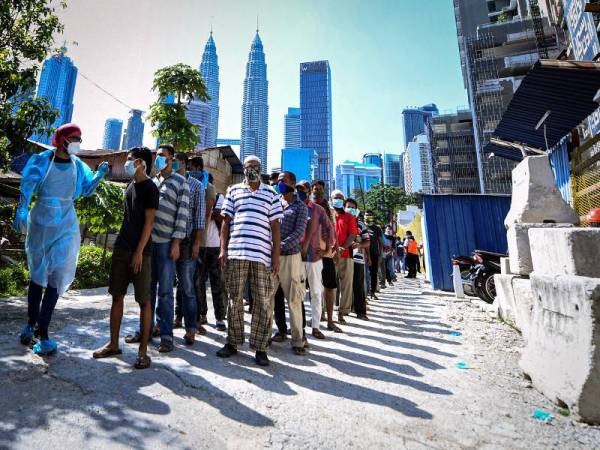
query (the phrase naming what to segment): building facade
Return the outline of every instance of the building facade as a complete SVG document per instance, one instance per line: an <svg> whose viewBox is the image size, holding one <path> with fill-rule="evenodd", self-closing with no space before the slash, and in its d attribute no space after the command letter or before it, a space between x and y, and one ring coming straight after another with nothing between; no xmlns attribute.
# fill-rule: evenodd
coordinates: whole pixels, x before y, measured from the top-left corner
<svg viewBox="0 0 600 450"><path fill-rule="evenodd" d="M404 139L404 148L413 141L414 137L425 132L427 121L432 117L438 114L438 107L432 103L419 107L407 107L402 112Z"/></svg>
<svg viewBox="0 0 600 450"><path fill-rule="evenodd" d="M121 138L123 125L123 121L119 119L113 118L108 118L105 123L102 148L108 150L119 150L121 142Z"/></svg>
<svg viewBox="0 0 600 450"><path fill-rule="evenodd" d="M384 183L391 186L399 187L404 188L404 176L402 168L402 158L400 154L386 153L384 155Z"/></svg>
<svg viewBox="0 0 600 450"><path fill-rule="evenodd" d="M45 60L43 64L37 91L37 96L48 100L52 108L58 111L58 115L50 127L57 128L63 124L71 122L74 107L73 100L78 71L71 59L65 55L67 49L63 47L59 53ZM49 145L51 144L51 134L33 135L32 140Z"/></svg>
<svg viewBox="0 0 600 450"><path fill-rule="evenodd" d="M359 162L349 161L346 161L336 166L336 177L335 188L341 190L345 196L354 197L358 194L366 192L374 185L382 182L382 176L381 167L371 164L366 164Z"/></svg>
<svg viewBox="0 0 600 450"><path fill-rule="evenodd" d="M318 165L316 178L325 182L326 188L329 193L332 188L333 176L332 115L331 76L329 61L315 61L313 62L305 62L300 64L300 98L301 120L301 143L303 148L310 148L316 150L318 157Z"/></svg>
<svg viewBox="0 0 600 450"><path fill-rule="evenodd" d="M244 83L242 113L240 157L242 161L249 155L255 155L261 159L262 172L266 173L268 165L267 156L268 134L268 92L267 69L263 45L257 30L249 55Z"/></svg>
<svg viewBox="0 0 600 450"><path fill-rule="evenodd" d="M209 103L197 100L192 100L187 106L186 115L187 119L193 124L197 125L199 127L197 132L198 142L195 147L195 150L200 150L207 148L213 147L217 144L215 139L214 145L210 145L212 129L211 126L211 104Z"/></svg>
<svg viewBox="0 0 600 450"><path fill-rule="evenodd" d="M430 143L427 134L418 134L408 146L404 154L404 165L405 191L408 193L420 193L428 194L433 192Z"/></svg>
<svg viewBox="0 0 600 450"><path fill-rule="evenodd" d="M430 142L433 180L433 192L442 194L479 193L479 176L477 163L473 122L470 110L459 110L454 114L444 114L432 118L428 126L428 134Z"/></svg>
<svg viewBox="0 0 600 450"><path fill-rule="evenodd" d="M526 73L538 59L555 58L558 54L563 33L548 13L547 2L520 0L508 1L502 0L454 0L458 40L462 68L469 99L469 106L472 112L480 186L480 192L493 193L511 193L511 173L515 163L499 157L489 158L484 153L484 149L500 120L505 109Z"/></svg>
<svg viewBox="0 0 600 450"><path fill-rule="evenodd" d="M283 148L281 154L281 170L285 171L289 171L295 174L297 181L306 180L310 181L314 180L318 162L317 154L313 149L297 148Z"/></svg>
<svg viewBox="0 0 600 450"><path fill-rule="evenodd" d="M130 116L127 123L126 138L124 135L125 146L124 144L124 149L129 149L129 148L142 146L143 141L144 125L142 118L143 111L136 109L132 109L130 112Z"/></svg>
<svg viewBox="0 0 600 450"><path fill-rule="evenodd" d="M289 107L287 113L284 117L284 148L301 148L301 112L300 108Z"/></svg>
<svg viewBox="0 0 600 450"><path fill-rule="evenodd" d="M199 69L206 86L210 99L207 103L209 115L208 119L201 124L202 129L200 131L205 139L195 148L210 148L215 147L218 133L219 111L219 95L220 89L219 74L218 57L212 31L211 32L205 47Z"/></svg>

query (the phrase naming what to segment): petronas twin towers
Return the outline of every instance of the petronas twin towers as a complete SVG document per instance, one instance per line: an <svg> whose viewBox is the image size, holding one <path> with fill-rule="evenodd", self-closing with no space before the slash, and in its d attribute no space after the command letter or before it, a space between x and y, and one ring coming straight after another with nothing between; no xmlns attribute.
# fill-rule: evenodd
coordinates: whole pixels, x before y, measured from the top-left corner
<svg viewBox="0 0 600 450"><path fill-rule="evenodd" d="M263 171L267 169L268 113L268 83L266 73L267 69L262 42L257 29L255 37L252 43L246 67L246 73L244 84L242 111L240 160L249 155L256 155L261 159ZM219 73L218 58L212 32L206 44L200 66L200 72L207 86L210 101L198 108L198 123L201 127L199 148L215 147L218 129L219 111Z"/></svg>

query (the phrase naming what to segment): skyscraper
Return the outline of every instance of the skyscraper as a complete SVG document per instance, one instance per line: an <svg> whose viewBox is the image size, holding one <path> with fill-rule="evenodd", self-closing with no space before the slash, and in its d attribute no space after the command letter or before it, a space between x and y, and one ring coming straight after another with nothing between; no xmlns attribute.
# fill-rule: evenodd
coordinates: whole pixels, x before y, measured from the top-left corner
<svg viewBox="0 0 600 450"><path fill-rule="evenodd" d="M198 150L215 146L210 144L211 135L212 131L210 123L211 121L211 107L210 103L204 102L197 100L193 100L187 105L186 118L192 123L199 126L198 135L198 142L194 148Z"/></svg>
<svg viewBox="0 0 600 450"><path fill-rule="evenodd" d="M73 112L73 100L74 92L77 76L77 69L70 58L65 55L67 48L63 47L60 53L49 58L44 61L38 86L37 92L37 96L45 98L49 101L53 109L57 109L59 113L51 127L56 128L63 124L71 121ZM32 138L39 142L50 145L51 140L51 135L36 135Z"/></svg>
<svg viewBox="0 0 600 450"><path fill-rule="evenodd" d="M413 141L414 137L424 132L425 130L427 121L433 116L438 115L438 108L434 103L418 107L413 107L405 108L402 112L404 136L404 149Z"/></svg>
<svg viewBox="0 0 600 450"><path fill-rule="evenodd" d="M200 66L200 72L207 88L207 92L210 98L208 102L209 108L209 120L200 124L206 128L205 137L202 148L211 147L215 147L218 133L219 109L219 93L220 89L219 74L218 57L212 31L212 29L210 35L205 47Z"/></svg>
<svg viewBox="0 0 600 450"><path fill-rule="evenodd" d="M115 118L108 118L105 123L103 141L102 148L109 150L118 150L120 146L121 137L122 133L123 121Z"/></svg>
<svg viewBox="0 0 600 450"><path fill-rule="evenodd" d="M267 174L268 112L268 92L267 69L263 47L259 34L257 30L250 52L246 68L246 76L244 82L244 87L242 111L241 142L240 158L242 162L248 155L255 155L261 159L262 172Z"/></svg>
<svg viewBox="0 0 600 450"><path fill-rule="evenodd" d="M370 190L372 186L382 182L382 175L381 168L376 165L368 163L355 162L347 160L336 166L336 181L335 188L341 190L345 196L356 197L363 197L364 193Z"/></svg>
<svg viewBox="0 0 600 450"><path fill-rule="evenodd" d="M407 193L415 193L419 192L426 193L433 193L431 166L431 153L429 140L427 134L418 134L408 145L404 155L405 189Z"/></svg>
<svg viewBox="0 0 600 450"><path fill-rule="evenodd" d="M547 2L517 0L509 2L500 0L454 0L454 9L457 28L457 35L464 80L469 99L469 106L473 115L473 123L480 188L481 193L511 193L511 173L515 163L499 157L488 158L484 151L506 108L525 75L538 59L556 58L560 51L557 44L560 40L562 23L557 23L557 17L548 14Z"/></svg>
<svg viewBox="0 0 600 450"><path fill-rule="evenodd" d="M431 145L432 170L434 193L480 193L480 188L472 117L470 109L459 109L455 114L443 114L432 118L428 126L428 133Z"/></svg>
<svg viewBox="0 0 600 450"><path fill-rule="evenodd" d="M391 186L399 187L403 187L403 174L401 171L401 154L385 153L384 156L384 183Z"/></svg>
<svg viewBox="0 0 600 450"><path fill-rule="evenodd" d="M301 143L303 148L312 148L317 152L318 164L316 178L324 181L329 193L332 187L333 178L332 151L331 71L328 61L317 61L300 63L300 98L301 120Z"/></svg>
<svg viewBox="0 0 600 450"><path fill-rule="evenodd" d="M133 109L130 111L131 115L128 120L127 125L127 136L125 140L125 144L124 148L127 149L134 147L142 146L144 127L144 123L142 120L142 115L143 111L137 109Z"/></svg>
<svg viewBox="0 0 600 450"><path fill-rule="evenodd" d="M284 148L301 148L301 112L300 108L289 107L287 113L284 117Z"/></svg>
<svg viewBox="0 0 600 450"><path fill-rule="evenodd" d="M317 157L316 153L313 149L295 148L284 148L281 152L281 170L286 171L290 171L295 174L298 181L303 180L312 181L314 178L314 174L317 167Z"/></svg>

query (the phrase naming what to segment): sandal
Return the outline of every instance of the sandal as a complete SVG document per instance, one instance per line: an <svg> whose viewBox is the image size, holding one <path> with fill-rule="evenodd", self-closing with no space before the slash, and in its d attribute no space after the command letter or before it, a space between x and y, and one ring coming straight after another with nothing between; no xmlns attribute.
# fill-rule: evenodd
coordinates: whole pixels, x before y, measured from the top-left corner
<svg viewBox="0 0 600 450"><path fill-rule="evenodd" d="M158 352L162 353L166 353L170 352L174 350L174 345L172 341L168 340L162 340L158 348Z"/></svg>
<svg viewBox="0 0 600 450"><path fill-rule="evenodd" d="M199 335L203 335L201 336L207 335L207 331L202 325L198 323L198 327L196 333Z"/></svg>
<svg viewBox="0 0 600 450"><path fill-rule="evenodd" d="M93 352L93 358L98 359L106 358L111 357L117 356L122 354L122 350L119 348L120 349L115 349L108 347L110 346L106 346L102 348Z"/></svg>
<svg viewBox="0 0 600 450"><path fill-rule="evenodd" d="M312 334L312 336L318 339L325 339L325 335L318 329L313 329Z"/></svg>
<svg viewBox="0 0 600 450"><path fill-rule="evenodd" d="M134 368L139 369L145 369L149 367L151 363L151 359L150 357L146 355L141 355L139 353L134 364Z"/></svg>
<svg viewBox="0 0 600 450"><path fill-rule="evenodd" d="M127 335L124 340L126 343L131 344L140 343L141 341L141 336L140 334L136 332L135 334L131 335Z"/></svg>
<svg viewBox="0 0 600 450"><path fill-rule="evenodd" d="M187 346L191 346L194 344L195 340L195 334L192 330L192 332L186 332L186 333L183 338L184 342Z"/></svg>
<svg viewBox="0 0 600 450"><path fill-rule="evenodd" d="M331 324L328 324L327 329L336 333L343 333L343 330L338 327L338 326L333 323L329 323Z"/></svg>

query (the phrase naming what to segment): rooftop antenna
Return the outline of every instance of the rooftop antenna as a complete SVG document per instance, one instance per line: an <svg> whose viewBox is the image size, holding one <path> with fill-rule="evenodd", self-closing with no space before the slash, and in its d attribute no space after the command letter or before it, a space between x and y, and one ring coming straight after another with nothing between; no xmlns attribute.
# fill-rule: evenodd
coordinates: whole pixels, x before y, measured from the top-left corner
<svg viewBox="0 0 600 450"><path fill-rule="evenodd" d="M257 34L259 31L259 17L257 14L257 18L256 23L257 25L256 30Z"/></svg>

